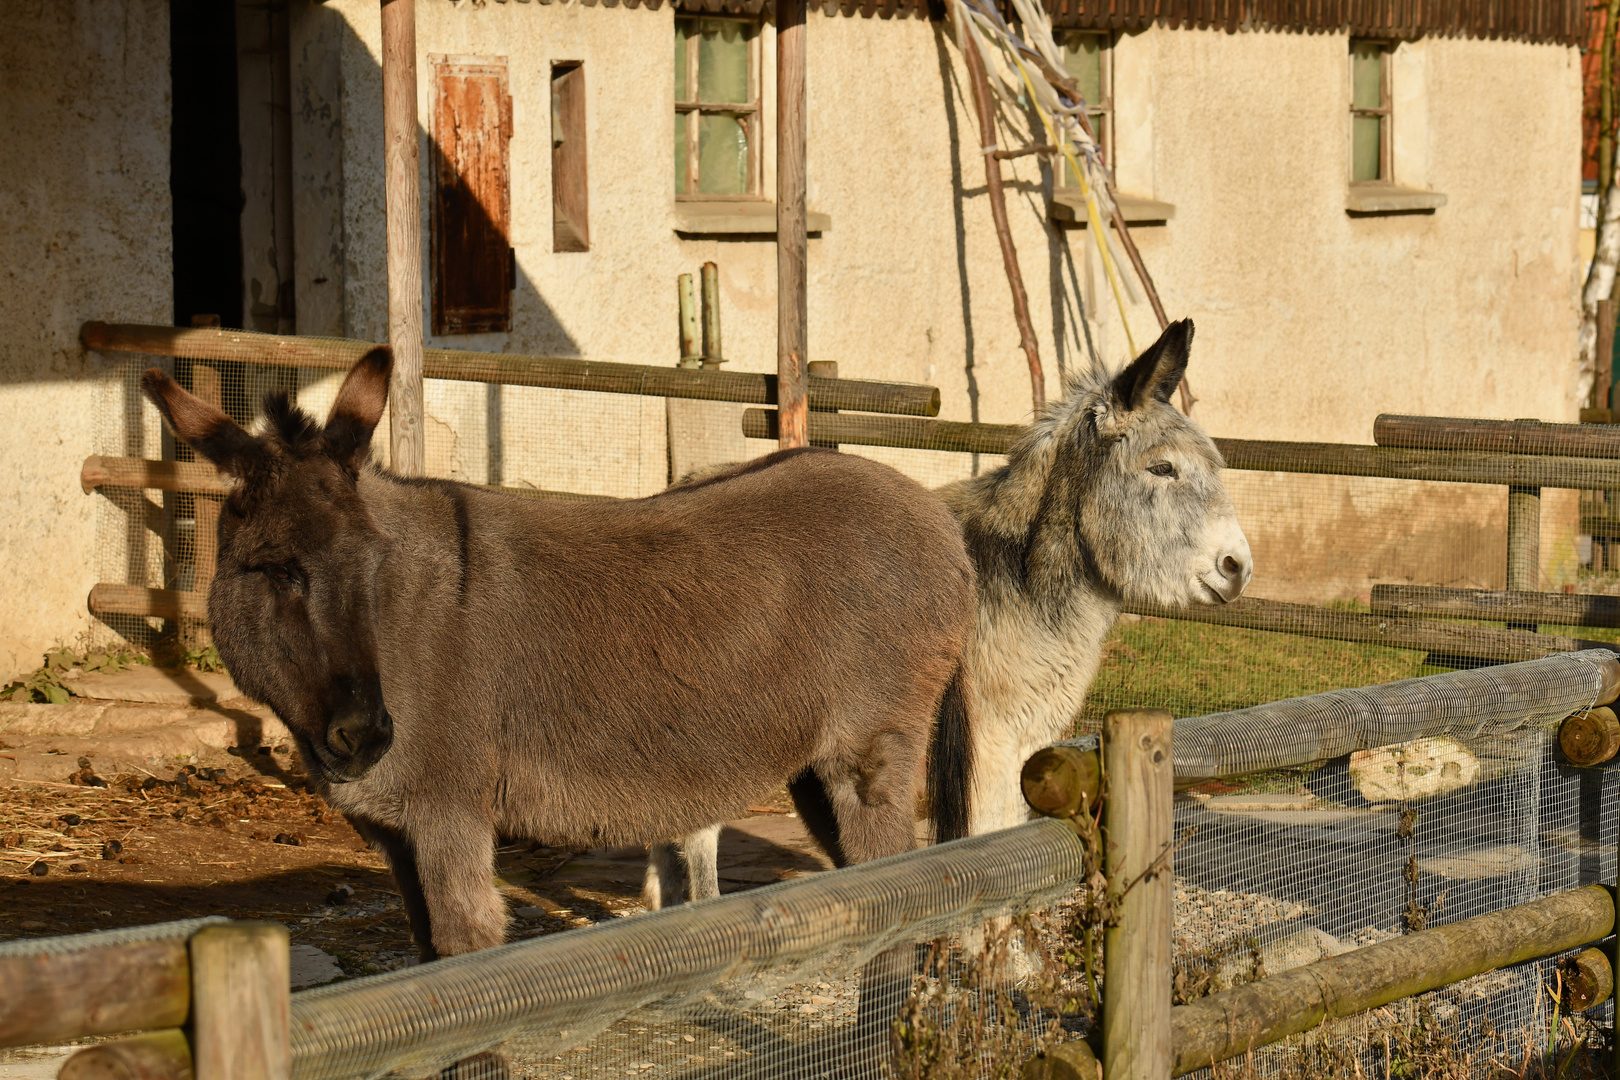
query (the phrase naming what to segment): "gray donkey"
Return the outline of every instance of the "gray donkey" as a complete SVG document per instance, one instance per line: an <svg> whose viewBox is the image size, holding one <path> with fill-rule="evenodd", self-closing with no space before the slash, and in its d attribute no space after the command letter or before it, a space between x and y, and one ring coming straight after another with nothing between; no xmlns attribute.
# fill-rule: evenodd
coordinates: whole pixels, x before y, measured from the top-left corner
<svg viewBox="0 0 1620 1080"><path fill-rule="evenodd" d="M444 481L398 477L369 464L369 442L386 404L392 353L378 347L352 367L323 427L279 397L267 401L268 432L257 438L153 368L142 385L180 438L236 480L220 515L218 572L208 602L214 641L242 691L268 704L293 732L313 785L387 856L424 960L501 943L508 920L491 878L496 834L562 846L643 843L726 819L787 782L810 829L840 866L911 849L917 781L927 761L930 792L960 832L968 819L970 732L958 689L973 619L974 574L958 528L939 498L886 466L823 450L781 452L644 500L597 504L541 503Z"/></svg>
<svg viewBox="0 0 1620 1080"><path fill-rule="evenodd" d="M1252 578L1251 553L1221 478L1223 458L1202 430L1168 403L1187 366L1194 326L1185 320L1169 326L1156 343L1116 376L1094 370L1078 374L1013 448L1006 466L940 489L963 531L978 577L978 624L964 687L974 721L971 832L977 834L1017 824L1029 816L1018 781L1022 764L1035 750L1070 733L1099 665L1103 644L1125 600L1174 607L1232 602ZM713 829L652 849L644 897L651 908L718 894Z"/></svg>

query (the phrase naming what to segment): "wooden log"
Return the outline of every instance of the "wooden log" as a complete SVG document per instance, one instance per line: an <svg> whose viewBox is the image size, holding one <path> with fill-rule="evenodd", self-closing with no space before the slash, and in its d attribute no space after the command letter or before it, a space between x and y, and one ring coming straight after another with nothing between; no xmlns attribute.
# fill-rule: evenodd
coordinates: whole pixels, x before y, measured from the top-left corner
<svg viewBox="0 0 1620 1080"><path fill-rule="evenodd" d="M394 471L411 477L425 472L424 379L418 111L415 0L381 0L381 16L387 283L390 345L395 359L389 388L390 462Z"/></svg>
<svg viewBox="0 0 1620 1080"><path fill-rule="evenodd" d="M1118 896L1118 921L1104 931L1105 970L1102 1026L1104 1080L1159 1080L1169 1074L1171 1059L1171 980L1173 897L1173 763L1170 713L1158 709L1113 710L1104 717L1101 744L1107 787L1103 808L1104 856L1110 893Z"/></svg>
<svg viewBox="0 0 1620 1080"><path fill-rule="evenodd" d="M211 464L205 462L189 463L150 460L140 458L93 455L86 458L81 469L81 487L87 493L104 486L190 492L219 495L228 494L229 484Z"/></svg>
<svg viewBox="0 0 1620 1080"><path fill-rule="evenodd" d="M1049 1047L1025 1063L1021 1074L1022 1080L1102 1080L1103 1074L1102 1065L1086 1041L1074 1040Z"/></svg>
<svg viewBox="0 0 1620 1080"><path fill-rule="evenodd" d="M423 371L427 378L635 395L724 401L760 405L777 403L777 376L768 374L537 356L424 348ZM88 349L201 359L235 360L269 366L346 370L374 345L366 342L146 325L87 322L81 328L81 343ZM823 380L810 376L807 391L810 404L857 411L920 416L936 416L940 408L940 391L929 385L847 379Z"/></svg>
<svg viewBox="0 0 1620 1080"><path fill-rule="evenodd" d="M1620 652L1620 645L1531 632L1458 626L1427 620L1368 614L1248 597L1227 604L1170 609L1151 605L1126 603L1121 609L1132 614L1347 641L1429 652L1442 656L1508 662L1535 659L1557 653L1599 648Z"/></svg>
<svg viewBox="0 0 1620 1080"><path fill-rule="evenodd" d="M1021 788L1027 803L1042 816L1072 819L1097 802L1101 789L1102 770L1096 735L1053 744L1036 751L1023 765L1021 771Z"/></svg>
<svg viewBox="0 0 1620 1080"><path fill-rule="evenodd" d="M191 997L191 977L185 938L175 938L0 957L0 1048L60 1042L77 1037L141 1029L178 1027L188 1019Z"/></svg>
<svg viewBox="0 0 1620 1080"><path fill-rule="evenodd" d="M1501 622L1522 621L1568 626L1620 627L1620 597L1588 594L1570 594L1528 591L1478 590L1420 586L1376 585L1371 592L1371 610L1374 615L1464 619Z"/></svg>
<svg viewBox="0 0 1620 1080"><path fill-rule="evenodd" d="M86 1048L70 1056L58 1072L58 1080L193 1080L191 1047L186 1034L178 1028L168 1028Z"/></svg>
<svg viewBox="0 0 1620 1080"><path fill-rule="evenodd" d="M1374 420L1373 437L1377 446L1416 449L1449 450L1614 459L1620 458L1620 428L1603 425L1540 422L1535 420L1502 421L1388 414L1381 414Z"/></svg>
<svg viewBox="0 0 1620 1080"><path fill-rule="evenodd" d="M1613 991L1613 971L1608 957L1601 948L1587 948L1573 958L1565 968L1563 984L1565 1008L1572 1012L1585 1011L1609 999Z"/></svg>
<svg viewBox="0 0 1620 1080"><path fill-rule="evenodd" d="M1397 479L1590 490L1620 488L1620 461L1563 457L1388 448L1349 444L1280 442L1215 438L1228 468L1288 473L1379 477ZM811 417L811 438L817 441L976 453L1006 454L1026 429L1022 426L843 415ZM768 410L752 409L744 413L744 431L752 438L774 437L775 426Z"/></svg>
<svg viewBox="0 0 1620 1080"><path fill-rule="evenodd" d="M807 270L806 167L807 145L806 120L806 39L805 0L777 0L776 21L777 122L776 126L778 350L777 377L781 428L777 437L779 449L809 446L807 425Z"/></svg>
<svg viewBox="0 0 1620 1080"><path fill-rule="evenodd" d="M202 928L190 940L192 975L192 1040L196 1080L289 1080L291 1074L289 945L286 928L270 923L239 922Z"/></svg>
<svg viewBox="0 0 1620 1080"><path fill-rule="evenodd" d="M176 620L182 618L207 619L207 592L198 590L184 591L111 583L98 583L91 589L88 600L89 611L97 615L120 614Z"/></svg>
<svg viewBox="0 0 1620 1080"><path fill-rule="evenodd" d="M1221 992L1173 1010L1174 1075L1178 1077L1315 1027L1327 1020L1356 1014L1516 963L1552 955L1601 939L1615 927L1615 904L1607 887L1595 884L1526 904L1372 945Z"/></svg>
<svg viewBox="0 0 1620 1080"><path fill-rule="evenodd" d="M1564 755L1571 764L1583 767L1595 766L1611 760L1620 750L1620 719L1609 707L1597 707L1574 715L1564 720L1559 729L1559 745Z"/></svg>

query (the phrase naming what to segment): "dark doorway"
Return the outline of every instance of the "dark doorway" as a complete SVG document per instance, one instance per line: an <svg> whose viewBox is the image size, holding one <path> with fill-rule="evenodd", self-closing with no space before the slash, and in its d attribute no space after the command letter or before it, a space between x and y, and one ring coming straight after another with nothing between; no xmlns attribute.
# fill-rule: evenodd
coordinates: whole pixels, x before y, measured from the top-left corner
<svg viewBox="0 0 1620 1080"><path fill-rule="evenodd" d="M239 135L236 4L222 0L170 0L172 87L171 188L173 207L174 324L189 327L194 315L218 315L222 327L243 328L243 287L240 219L243 205Z"/></svg>

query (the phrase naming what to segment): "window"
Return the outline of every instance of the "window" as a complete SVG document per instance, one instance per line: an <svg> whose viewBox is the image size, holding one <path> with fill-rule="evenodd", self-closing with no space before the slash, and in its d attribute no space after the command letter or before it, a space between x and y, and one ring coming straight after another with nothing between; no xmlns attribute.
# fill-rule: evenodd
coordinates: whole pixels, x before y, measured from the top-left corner
<svg viewBox="0 0 1620 1080"><path fill-rule="evenodd" d="M1388 46L1382 42L1354 40L1351 44L1351 125L1352 129L1351 178L1353 182L1392 182L1390 142L1391 134L1391 105Z"/></svg>
<svg viewBox="0 0 1620 1080"><path fill-rule="evenodd" d="M557 252L581 252L589 250L587 172L585 118L585 75L582 63L569 62L552 64L551 93L553 222L554 230L553 250Z"/></svg>
<svg viewBox="0 0 1620 1080"><path fill-rule="evenodd" d="M444 335L510 330L515 261L509 244L510 200L509 140L512 134L512 113L505 58L458 60L434 56L434 105L432 127L434 192L433 215L433 333Z"/></svg>
<svg viewBox="0 0 1620 1080"><path fill-rule="evenodd" d="M1112 95L1111 38L1108 34L1069 32L1061 34L1061 45L1064 68L1067 74L1074 79L1085 102L1087 115L1106 162L1111 159ZM1064 160L1062 186L1077 187L1078 183L1072 166Z"/></svg>
<svg viewBox="0 0 1620 1080"><path fill-rule="evenodd" d="M674 188L677 198L734 198L759 195L759 147L761 143L758 79L758 24L736 19L682 16L675 21L674 66Z"/></svg>

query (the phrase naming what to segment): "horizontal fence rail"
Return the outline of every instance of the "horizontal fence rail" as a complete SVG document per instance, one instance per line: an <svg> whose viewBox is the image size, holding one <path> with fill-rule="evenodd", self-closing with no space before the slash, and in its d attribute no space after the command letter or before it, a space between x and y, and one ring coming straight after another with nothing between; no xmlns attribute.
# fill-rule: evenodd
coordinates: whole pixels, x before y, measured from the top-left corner
<svg viewBox="0 0 1620 1080"><path fill-rule="evenodd" d="M1592 594L1575 594L1464 589L1426 586L1376 585L1371 592L1371 608L1374 615L1461 619L1507 622L1546 623L1565 626L1620 627L1620 597Z"/></svg>
<svg viewBox="0 0 1620 1080"><path fill-rule="evenodd" d="M1375 419L1373 431L1374 443L1381 447L1452 450L1457 449L1485 452L1596 458L1620 458L1620 428L1613 425L1554 423L1531 420L1505 421L1389 414L1381 414Z"/></svg>
<svg viewBox="0 0 1620 1080"><path fill-rule="evenodd" d="M1588 649L1608 649L1620 652L1620 644L1525 631L1450 625L1423 618L1377 613L1370 614L1245 596L1227 604L1166 608L1151 604L1125 603L1121 610L1130 614L1313 637L1429 652L1439 657L1515 662Z"/></svg>
<svg viewBox="0 0 1620 1080"><path fill-rule="evenodd" d="M1620 489L1620 460L1508 453L1399 448L1350 444L1293 442L1215 438L1228 468L1245 470L1585 490ZM1026 429L1021 425L983 424L918 418L816 414L809 418L809 439L820 442L1005 455ZM742 420L744 434L751 438L776 439L775 410L747 409Z"/></svg>
<svg viewBox="0 0 1620 1080"><path fill-rule="evenodd" d="M776 375L758 373L424 348L423 375L428 378L507 385L772 405L777 401ZM214 361L236 361L269 366L345 370L376 344L360 341L261 334L245 331L88 322L80 330L85 348ZM825 378L813 374L807 377L810 407L923 416L938 415L941 391L928 385Z"/></svg>
<svg viewBox="0 0 1620 1080"><path fill-rule="evenodd" d="M1606 937L1615 927L1615 903L1608 886L1591 885L1536 901L1361 948L1218 993L1172 1010L1173 1076L1181 1076L1313 1028L1327 1020L1346 1017L1518 963L1551 956Z"/></svg>

